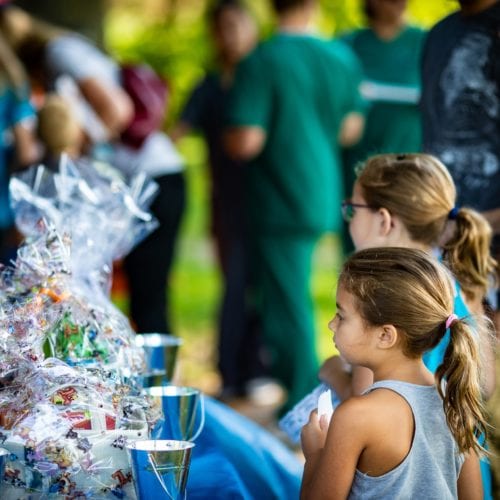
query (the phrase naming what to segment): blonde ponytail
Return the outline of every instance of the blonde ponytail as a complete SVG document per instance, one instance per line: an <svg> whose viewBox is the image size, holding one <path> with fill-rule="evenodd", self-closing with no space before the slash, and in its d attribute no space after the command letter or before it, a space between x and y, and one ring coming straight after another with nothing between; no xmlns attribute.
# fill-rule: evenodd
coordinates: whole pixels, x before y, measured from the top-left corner
<svg viewBox="0 0 500 500"><path fill-rule="evenodd" d="M482 215L469 208L455 209L456 190L450 174L444 165L435 157L425 154L385 154L373 156L357 168L357 181L367 205L385 208L400 219L414 242L430 246L441 246L445 262L457 279L463 289L467 299L481 301L494 278L497 264L490 254L490 246L492 235L491 227ZM453 234L443 245L443 239L450 229Z"/></svg>
<svg viewBox="0 0 500 500"><path fill-rule="evenodd" d="M486 454L485 450L479 442L479 436L485 435L487 426L481 392L481 375L480 371L481 361L478 336L465 321L456 319L450 326L450 342L448 346L442 363L438 368L435 375L437 388L443 400L443 404L447 422L461 452L467 452L472 449L479 454Z"/></svg>
<svg viewBox="0 0 500 500"><path fill-rule="evenodd" d="M490 248L492 236L492 231L491 227L484 217L474 210L467 208L462 208L457 211L455 222L456 228L453 234L443 246L443 259L459 282L468 300L482 299L486 294L494 279L497 268L497 263L490 253Z"/></svg>

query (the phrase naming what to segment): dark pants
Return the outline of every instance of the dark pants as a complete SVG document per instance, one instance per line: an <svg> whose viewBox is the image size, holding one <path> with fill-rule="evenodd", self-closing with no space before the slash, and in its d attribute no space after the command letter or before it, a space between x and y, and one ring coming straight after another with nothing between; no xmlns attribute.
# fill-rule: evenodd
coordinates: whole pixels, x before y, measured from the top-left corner
<svg viewBox="0 0 500 500"><path fill-rule="evenodd" d="M185 205L186 198L184 174L176 173L163 176L155 179L159 186L159 191L150 209L159 222L159 227L129 253L124 262L125 270L129 281L130 301L130 314L137 331L142 333L151 332L172 333L168 309L168 280L173 261L176 242Z"/></svg>
<svg viewBox="0 0 500 500"><path fill-rule="evenodd" d="M17 251L18 247L21 242L19 234L14 226L8 228L0 228L0 263L6 265L11 265L16 260L17 256Z"/></svg>
<svg viewBox="0 0 500 500"><path fill-rule="evenodd" d="M238 239L234 238L228 241L224 241L225 258L223 267L224 287L222 300L219 313L218 366L223 382L224 389L229 392L233 391L237 394L245 392L245 384L250 380L264 374L264 368L262 348L258 317L255 310L249 303L246 255L247 250L243 238Z"/></svg>
<svg viewBox="0 0 500 500"><path fill-rule="evenodd" d="M223 382L223 390L227 395L244 394L246 383L250 380L265 374L260 326L256 310L250 301L247 253L248 252L241 200L237 201L224 198L213 203L212 210L214 237L223 279L223 294L219 312L218 366Z"/></svg>

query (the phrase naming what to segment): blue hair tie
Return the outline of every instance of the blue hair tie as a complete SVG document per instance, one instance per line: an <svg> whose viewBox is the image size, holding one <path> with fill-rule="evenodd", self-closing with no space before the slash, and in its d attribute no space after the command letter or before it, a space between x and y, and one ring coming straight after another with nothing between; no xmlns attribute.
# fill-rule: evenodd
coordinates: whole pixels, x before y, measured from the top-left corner
<svg viewBox="0 0 500 500"><path fill-rule="evenodd" d="M458 215L459 209L459 208L455 206L456 207L452 208L448 214L448 219L451 220L456 220Z"/></svg>

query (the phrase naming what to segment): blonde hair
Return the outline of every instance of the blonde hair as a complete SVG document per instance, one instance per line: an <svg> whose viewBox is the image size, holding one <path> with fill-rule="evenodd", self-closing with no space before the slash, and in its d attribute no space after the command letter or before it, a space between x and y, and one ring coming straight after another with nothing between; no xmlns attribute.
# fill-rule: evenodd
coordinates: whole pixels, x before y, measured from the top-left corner
<svg viewBox="0 0 500 500"><path fill-rule="evenodd" d="M447 318L453 313L454 301L454 287L447 269L423 251L414 249L385 247L367 249L356 253L345 263L338 284L354 296L356 307L365 322L370 326L394 325L400 335L403 354L409 358L417 359L438 344L445 334ZM461 452L466 452L472 449L479 453L484 451L477 438L487 428L481 393L481 385L479 337L464 320L456 319L450 327L450 342L442 363L435 374L437 388L442 398L447 422Z"/></svg>
<svg viewBox="0 0 500 500"><path fill-rule="evenodd" d="M78 149L82 139L82 130L78 121L72 111L70 104L61 97L55 94L49 94L45 100L44 104L38 112L38 135L49 153L53 155L58 155L70 149Z"/></svg>
<svg viewBox="0 0 500 500"><path fill-rule="evenodd" d="M386 154L373 156L357 168L357 181L366 203L374 207L385 207L390 213L399 217L414 241L431 246L441 246L444 260L459 282L467 299L483 299L495 274L497 264L490 254L492 231L487 221L477 212L469 208L455 208L456 192L452 178L445 166L435 157L425 154ZM453 223L450 219L454 220L453 234L444 244L440 241L447 230L448 222Z"/></svg>

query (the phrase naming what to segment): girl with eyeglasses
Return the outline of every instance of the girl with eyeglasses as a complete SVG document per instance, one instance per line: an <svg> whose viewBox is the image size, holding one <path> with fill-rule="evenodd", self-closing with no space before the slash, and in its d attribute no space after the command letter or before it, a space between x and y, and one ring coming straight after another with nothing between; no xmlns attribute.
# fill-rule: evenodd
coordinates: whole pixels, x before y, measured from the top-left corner
<svg viewBox="0 0 500 500"><path fill-rule="evenodd" d="M454 313L461 318L469 317L471 312L479 317L484 311L483 303L489 287L494 283L497 264L490 254L492 231L486 220L475 210L455 206L456 192L451 176L445 166L433 156L424 154L384 154L371 157L358 168L352 198L344 202L342 208L344 216L349 223L350 234L357 251L373 247L405 247L423 250L430 255L436 255L455 277ZM334 389L341 400L360 394L373 382L373 372L365 367L348 365L339 355L326 360L320 371L320 378ZM483 375L482 382L482 393L485 400L491 396L495 388L495 364L492 334L482 338ZM425 366L434 373L443 362L450 340L450 333L448 330L439 343L423 355ZM481 461L485 498L490 498L491 482L489 466L486 461ZM487 330L479 327L478 332Z"/></svg>

